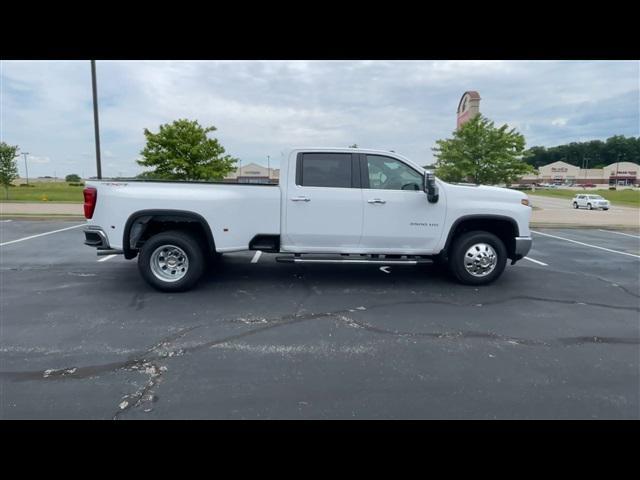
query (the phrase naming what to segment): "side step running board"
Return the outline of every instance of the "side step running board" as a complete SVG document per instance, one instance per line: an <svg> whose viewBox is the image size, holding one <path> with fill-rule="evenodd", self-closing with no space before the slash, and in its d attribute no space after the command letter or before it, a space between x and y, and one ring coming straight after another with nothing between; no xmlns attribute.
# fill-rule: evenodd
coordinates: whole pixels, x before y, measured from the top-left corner
<svg viewBox="0 0 640 480"><path fill-rule="evenodd" d="M326 258L309 258L289 256L285 257L276 257L276 262L287 263L312 263L335 264L369 264L392 265L411 265L432 263L432 260L423 258L402 260L398 259L391 259L387 260L383 259L348 259Z"/></svg>
<svg viewBox="0 0 640 480"><path fill-rule="evenodd" d="M104 256L116 254L123 254L124 252L123 250L113 249L97 249L97 256Z"/></svg>

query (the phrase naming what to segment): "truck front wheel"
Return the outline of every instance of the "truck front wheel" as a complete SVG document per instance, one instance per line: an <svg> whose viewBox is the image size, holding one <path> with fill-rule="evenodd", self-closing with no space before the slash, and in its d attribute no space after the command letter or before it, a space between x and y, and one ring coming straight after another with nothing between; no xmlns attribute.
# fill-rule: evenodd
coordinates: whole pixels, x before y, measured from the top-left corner
<svg viewBox="0 0 640 480"><path fill-rule="evenodd" d="M449 269L459 282L470 285L481 285L490 283L501 275L506 265L507 257L507 251L502 241L494 234L482 231L473 231L462 234L454 240L449 256Z"/></svg>
<svg viewBox="0 0 640 480"><path fill-rule="evenodd" d="M152 286L160 291L171 292L186 291L193 287L203 274L205 263L204 255L199 242L191 235L185 232L176 230L158 233L145 242L138 257L138 267L143 278Z"/></svg>

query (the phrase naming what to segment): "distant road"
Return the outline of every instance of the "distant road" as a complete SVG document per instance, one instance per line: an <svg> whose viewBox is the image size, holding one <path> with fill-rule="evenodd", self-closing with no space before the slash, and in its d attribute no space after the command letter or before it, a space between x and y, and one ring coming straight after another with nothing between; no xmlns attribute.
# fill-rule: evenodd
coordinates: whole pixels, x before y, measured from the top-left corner
<svg viewBox="0 0 640 480"><path fill-rule="evenodd" d="M622 206L612 205L608 211L580 209L573 209L570 199L546 197L529 194L530 201L534 209L531 223L541 225L546 224L594 226L618 226L640 229L640 209L628 206Z"/></svg>
<svg viewBox="0 0 640 480"><path fill-rule="evenodd" d="M36 215L40 214L45 215L57 214L60 215L83 215L83 204L42 202L40 203L0 203L0 215L17 215L21 214Z"/></svg>

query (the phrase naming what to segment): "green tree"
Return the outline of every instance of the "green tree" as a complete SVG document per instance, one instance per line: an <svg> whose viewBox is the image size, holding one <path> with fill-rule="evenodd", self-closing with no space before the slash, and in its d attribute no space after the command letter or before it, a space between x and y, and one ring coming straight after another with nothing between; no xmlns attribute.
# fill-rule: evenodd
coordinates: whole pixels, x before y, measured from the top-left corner
<svg viewBox="0 0 640 480"><path fill-rule="evenodd" d="M4 142L0 142L0 183L5 189L5 198L9 199L9 187L16 178L18 178L18 171L16 157L16 153L18 150L18 146L11 146Z"/></svg>
<svg viewBox="0 0 640 480"><path fill-rule="evenodd" d="M640 137L626 137L622 135L617 135L609 138L605 141L593 140L586 142L573 142L548 148L541 146L533 146L525 153L525 160L535 168L557 161L562 161L582 168L586 164L591 168L599 168L620 161L640 163Z"/></svg>
<svg viewBox="0 0 640 480"><path fill-rule="evenodd" d="M79 175L77 174L68 174L70 175L66 175L65 180L66 182L73 183L77 183L81 181L81 179Z"/></svg>
<svg viewBox="0 0 640 480"><path fill-rule="evenodd" d="M437 159L436 166L436 174L444 180L457 182L467 180L471 180L478 184L492 184L503 183L510 184L523 175L534 169L522 160L525 144L524 136L513 129L509 130L506 124L498 128L494 127L494 123L482 115L478 115L453 132L453 138L436 141L436 147L432 149Z"/></svg>
<svg viewBox="0 0 640 480"><path fill-rule="evenodd" d="M233 170L237 159L225 154L225 150L216 138L209 138L207 134L216 130L215 126L205 127L200 126L198 122L185 119L179 119L170 124L161 125L158 133L153 133L147 129L143 130L147 143L145 147L141 152L143 159L136 161L140 166L155 168L154 170L145 172L139 177L174 180L199 180L210 181L219 180Z"/></svg>
<svg viewBox="0 0 640 480"><path fill-rule="evenodd" d="M358 145L354 143L355 144L350 145L349 148L358 148Z"/></svg>

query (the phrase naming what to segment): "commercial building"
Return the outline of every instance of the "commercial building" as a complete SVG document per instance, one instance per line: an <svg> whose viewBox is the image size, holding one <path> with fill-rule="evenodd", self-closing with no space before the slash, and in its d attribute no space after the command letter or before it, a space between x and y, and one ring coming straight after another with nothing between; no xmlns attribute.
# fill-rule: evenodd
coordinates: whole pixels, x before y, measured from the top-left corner
<svg viewBox="0 0 640 480"><path fill-rule="evenodd" d="M279 181L279 169L269 168L253 163L240 167L225 177L223 181L237 183L270 183L277 184Z"/></svg>
<svg viewBox="0 0 640 480"><path fill-rule="evenodd" d="M557 161L550 164L539 167L538 173L525 176L521 178L520 183L525 184L553 183L558 184L585 184L626 186L635 185L639 183L638 175L639 165L632 162L617 162L600 169L584 169L561 161Z"/></svg>

